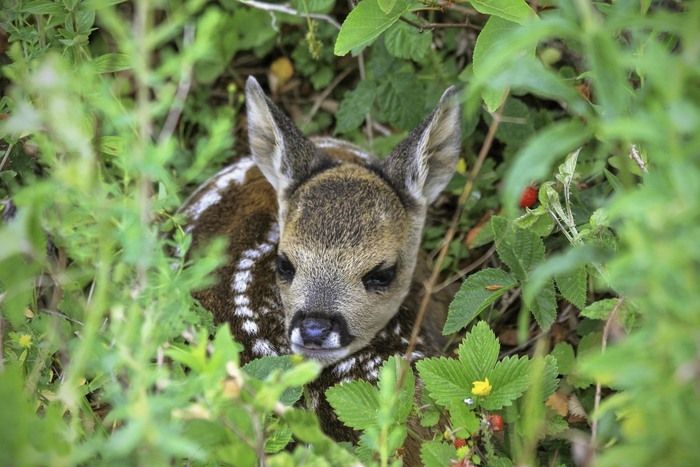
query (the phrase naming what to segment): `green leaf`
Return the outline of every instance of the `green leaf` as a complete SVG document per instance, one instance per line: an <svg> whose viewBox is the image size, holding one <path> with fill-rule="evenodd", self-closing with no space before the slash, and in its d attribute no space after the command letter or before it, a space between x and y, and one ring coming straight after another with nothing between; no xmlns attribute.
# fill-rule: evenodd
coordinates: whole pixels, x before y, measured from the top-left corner
<svg viewBox="0 0 700 467"><path fill-rule="evenodd" d="M457 436L465 438L479 429L480 421L476 413L462 400L455 400L447 405L450 417L450 422L451 426L455 431Z"/></svg>
<svg viewBox="0 0 700 467"><path fill-rule="evenodd" d="M508 290L518 283L507 273L500 269L487 268L475 273L465 280L449 307L448 314L443 331L444 336L453 333L467 325L484 310L492 304Z"/></svg>
<svg viewBox="0 0 700 467"><path fill-rule="evenodd" d="M490 223L494 235L497 252L499 257L511 270L519 280L524 281L527 277L530 270L536 264L540 262L544 259L545 249L542 239L535 233L528 230L517 228L513 228L506 218L499 216L493 216Z"/></svg>
<svg viewBox="0 0 700 467"><path fill-rule="evenodd" d="M471 382L467 371L463 364L456 360L441 357L437 358L424 359L416 363L416 366L428 392L433 399L438 403L442 405L446 405L452 402L463 400L469 393L469 386Z"/></svg>
<svg viewBox="0 0 700 467"><path fill-rule="evenodd" d="M556 285L564 298L580 309L585 307L587 287L587 273L585 267L580 267L571 272L560 274L555 276Z"/></svg>
<svg viewBox="0 0 700 467"><path fill-rule="evenodd" d="M532 305L532 313L541 329L545 331L549 329L553 323L556 317L557 309L556 294L554 284L552 280L548 280L545 284L534 298Z"/></svg>
<svg viewBox="0 0 700 467"><path fill-rule="evenodd" d="M432 440L423 443L421 446L420 455L421 461L424 467L444 467L450 465L450 461L457 458L456 448L451 444L445 443L438 440Z"/></svg>
<svg viewBox="0 0 700 467"><path fill-rule="evenodd" d="M361 380L356 380L346 383L342 383L334 386L328 389L325 394L327 400L334 410L339 419L347 426L355 429L362 430L373 425L376 421L376 413L379 408L379 394L377 389L368 382Z"/></svg>
<svg viewBox="0 0 700 467"><path fill-rule="evenodd" d="M563 375L567 375L573 370L575 363L575 356L573 347L568 342L559 342L552 351L550 355L554 357L557 361L558 372Z"/></svg>
<svg viewBox="0 0 700 467"><path fill-rule="evenodd" d="M531 362L525 357L507 357L496 365L489 379L492 386L492 392L480 401L480 405L487 410L497 410L505 406L511 405L513 401L522 395L529 385L529 379L528 370Z"/></svg>
<svg viewBox="0 0 700 467"><path fill-rule="evenodd" d="M409 130L416 126L424 116L425 104L425 88L419 81L415 79L415 75L411 73L400 72L392 75L381 84L376 90L377 100L381 118L400 128Z"/></svg>
<svg viewBox="0 0 700 467"><path fill-rule="evenodd" d="M545 285L552 277L556 277L563 295L567 300L574 299L578 302L585 304L586 282L584 277L584 283L573 284L565 283L560 284L559 278L575 273L580 269L584 269L585 274L585 265L597 260L599 256L598 250L589 245L583 245L568 249L568 250L562 254L553 255L536 267L529 276L527 284L524 285L523 296L525 302L528 306L532 303L534 298ZM583 300L581 300L581 293L580 288L582 284L584 288L583 293ZM561 289L563 287L568 290L566 294ZM579 304L572 301L572 303L580 308ZM576 278L580 281L580 277Z"/></svg>
<svg viewBox="0 0 700 467"><path fill-rule="evenodd" d="M509 21L521 24L528 20L536 17L536 14L524 0L469 0L474 9L481 13L502 18Z"/></svg>
<svg viewBox="0 0 700 467"><path fill-rule="evenodd" d="M541 385L541 392L542 390L541 400L545 401L549 396L555 392L559 384L558 374L559 374L557 359L551 355L546 355L544 358L544 368L541 376L542 380ZM538 363L535 359L532 364L536 364ZM534 357L536 359L542 357Z"/></svg>
<svg viewBox="0 0 700 467"><path fill-rule="evenodd" d="M403 14L408 10L408 3L404 0L397 0L392 10L388 13L384 13L380 7L377 0L362 0L348 15L342 25L334 47L334 54L340 56L347 54L350 50L371 44L382 33L394 24L399 18Z"/></svg>
<svg viewBox="0 0 700 467"><path fill-rule="evenodd" d="M381 367L378 385L380 403L385 403L392 400L394 401L393 414L393 422L401 424L405 422L413 409L415 390L415 376L412 369L405 360L394 357L390 357ZM405 370L406 372L401 390L396 398L396 387L402 364L406 366Z"/></svg>
<svg viewBox="0 0 700 467"><path fill-rule="evenodd" d="M554 123L542 130L534 137L529 140L521 151L517 154L516 159L505 176L503 200L504 204L509 211L514 212L523 189L534 181L542 178L548 175L552 165L560 158L581 146L592 134L593 129L591 125L586 125L576 120L567 120Z"/></svg>
<svg viewBox="0 0 700 467"><path fill-rule="evenodd" d="M384 42L389 53L397 58L408 59L421 62L425 59L431 47L432 41L432 32L428 30L424 31L419 31L414 27L402 22L397 22L388 30L384 36Z"/></svg>
<svg viewBox="0 0 700 467"><path fill-rule="evenodd" d="M378 3L380 8L385 14L389 14L395 5L397 0L378 0Z"/></svg>
<svg viewBox="0 0 700 467"><path fill-rule="evenodd" d="M479 34L476 41L473 54L473 67L475 76L487 81L489 80L482 76L482 64L486 59L499 40L502 40L505 35L517 27L517 24L500 18L493 15L486 23ZM501 104L505 96L505 87L495 89L487 87L481 95L489 111L493 113Z"/></svg>
<svg viewBox="0 0 700 467"><path fill-rule="evenodd" d="M107 53L95 58L93 62L98 73L108 73L126 70L131 68L131 63L127 54L121 53Z"/></svg>
<svg viewBox="0 0 700 467"><path fill-rule="evenodd" d="M365 119L366 114L370 112L375 99L375 84L369 81L361 81L355 89L346 93L343 98L336 116L336 133L346 133L359 127Z"/></svg>
<svg viewBox="0 0 700 467"><path fill-rule="evenodd" d="M468 383L479 380L482 380L489 375L496 364L499 355L500 345L495 335L489 326L485 321L479 321L465 337L458 350L459 359L466 368L469 379Z"/></svg>
<svg viewBox="0 0 700 467"><path fill-rule="evenodd" d="M609 316L612 311L618 305L620 298L615 298L613 299L603 299L595 302L586 307L581 311L581 315L592 319L607 320Z"/></svg>

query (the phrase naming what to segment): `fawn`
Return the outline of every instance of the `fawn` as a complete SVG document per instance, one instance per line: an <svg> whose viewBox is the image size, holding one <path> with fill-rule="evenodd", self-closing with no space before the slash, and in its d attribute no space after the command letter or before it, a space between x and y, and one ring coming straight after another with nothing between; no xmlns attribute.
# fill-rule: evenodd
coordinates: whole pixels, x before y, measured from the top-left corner
<svg viewBox="0 0 700 467"><path fill-rule="evenodd" d="M267 98L257 81L250 77L245 85L249 139L252 156L241 159L212 177L195 191L182 207L195 246L214 236L227 237L229 262L218 270L218 284L196 294L202 305L213 313L217 321L229 323L236 339L245 346L242 363L260 356L296 353L318 361L325 367L319 378L307 387L307 404L315 409L325 431L337 440L356 440L356 433L340 424L325 399L324 390L337 383L357 377L375 382L381 362L406 350L423 285L412 281L428 205L435 200L451 178L460 152L460 111L453 88L447 89L434 111L381 163L349 142L328 138L306 138L290 119ZM415 360L436 350L434 333L424 326L412 356Z"/></svg>

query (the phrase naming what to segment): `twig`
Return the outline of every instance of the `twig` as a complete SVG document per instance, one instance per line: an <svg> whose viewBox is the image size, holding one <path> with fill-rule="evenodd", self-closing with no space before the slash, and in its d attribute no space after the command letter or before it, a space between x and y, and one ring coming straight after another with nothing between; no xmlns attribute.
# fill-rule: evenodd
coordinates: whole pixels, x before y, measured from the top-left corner
<svg viewBox="0 0 700 467"><path fill-rule="evenodd" d="M495 245L492 245L483 255L474 261L464 268L460 270L453 276L449 278L434 288L434 293L436 293L460 279L466 275L479 267L489 259L493 255L496 250Z"/></svg>
<svg viewBox="0 0 700 467"><path fill-rule="evenodd" d="M314 13L307 13L301 12L291 7L287 4L272 4L255 0L239 0L239 2L257 9L287 14L294 16L304 17L316 19L324 21L332 25L337 29L340 29L340 24L332 17L324 14Z"/></svg>
<svg viewBox="0 0 700 467"><path fill-rule="evenodd" d="M593 412L593 417L591 427L591 432L590 445L594 448L596 443L598 423L597 414L600 404L602 391L600 382L596 382L596 387ZM611 327L616 318L617 314L624 302L624 297L620 297L617 303L611 312L604 327L601 346L601 353L605 353L607 345L607 342Z"/></svg>
<svg viewBox="0 0 700 467"><path fill-rule="evenodd" d="M10 154L12 147L13 149L13 143L9 144L6 150L3 158L1 162L0 160L0 171L2 171L6 163L9 158L9 154Z"/></svg>
<svg viewBox="0 0 700 467"><path fill-rule="evenodd" d="M647 167L640 154L636 145L632 144L630 148L629 156L639 167L644 173L648 173Z"/></svg>
<svg viewBox="0 0 700 467"><path fill-rule="evenodd" d="M185 102L191 86L192 80L192 63L186 63L183 69L173 103L169 111L168 115L158 138L158 142L162 143L171 137L174 132L183 110ZM184 26L183 39L183 49L189 48L193 41L195 29L191 23Z"/></svg>
<svg viewBox="0 0 700 467"><path fill-rule="evenodd" d="M435 263L430 277L425 286L425 291L421 301L404 358L410 362L410 357L415 348L419 332L431 297L443 263L447 255L450 244L455 235L463 209L472 191L476 177L479 173L494 140L495 134L500 124L503 105L492 115L493 119L474 165L470 172L457 204L457 208L454 213L448 230L445 235L442 248ZM397 386L401 389L407 368L403 365Z"/></svg>
<svg viewBox="0 0 700 467"><path fill-rule="evenodd" d="M322 104L325 100L330 94L354 69L353 67L348 67L333 80L319 95L315 100L314 104L307 115L304 120L306 124L310 123L312 119L321 107Z"/></svg>
<svg viewBox="0 0 700 467"><path fill-rule="evenodd" d="M387 127L378 122L374 121L373 124L373 129L375 130L383 136L390 136L393 132Z"/></svg>

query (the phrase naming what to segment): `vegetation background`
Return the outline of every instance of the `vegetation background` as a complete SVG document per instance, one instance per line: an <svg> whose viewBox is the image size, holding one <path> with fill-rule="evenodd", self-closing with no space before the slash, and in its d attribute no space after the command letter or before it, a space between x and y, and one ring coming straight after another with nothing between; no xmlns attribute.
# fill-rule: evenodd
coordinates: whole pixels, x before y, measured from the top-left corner
<svg viewBox="0 0 700 467"><path fill-rule="evenodd" d="M0 464L5 465L313 465L400 464L408 417L417 416L433 436L422 440L421 457L425 465L697 465L700 454L700 2L665 0L455 0L291 0L290 4L245 0L202 1L4 0L0 16L3 96L0 101L0 349ZM267 83L273 97L308 134L336 134L383 156L430 110L446 86L458 83L464 110L462 159L448 191L432 212L424 243L435 270L428 287L434 290L461 283L444 325L452 340L443 358L423 360L414 373L427 387L422 404L412 405L413 371L402 379L393 360L384 365L378 387L359 382L331 389L327 395L343 422L364 432L358 447L335 443L320 432L314 413L293 405L319 369L312 363L286 358L258 360L240 369L236 344L225 326L216 328L189 293L208 284L221 259L221 242L182 258L190 243L176 210L194 186L246 151L242 85L251 73Z"/></svg>

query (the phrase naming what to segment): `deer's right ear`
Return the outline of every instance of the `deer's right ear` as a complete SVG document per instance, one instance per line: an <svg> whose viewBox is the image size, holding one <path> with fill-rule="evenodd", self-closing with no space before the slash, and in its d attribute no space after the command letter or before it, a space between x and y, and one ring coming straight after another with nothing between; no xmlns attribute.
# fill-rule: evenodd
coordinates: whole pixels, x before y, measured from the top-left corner
<svg viewBox="0 0 700 467"><path fill-rule="evenodd" d="M316 148L281 110L267 97L256 79L250 76L246 83L246 97L249 143L252 154L256 164L266 178L278 193L278 198L282 198L287 188L308 176L320 156Z"/></svg>

